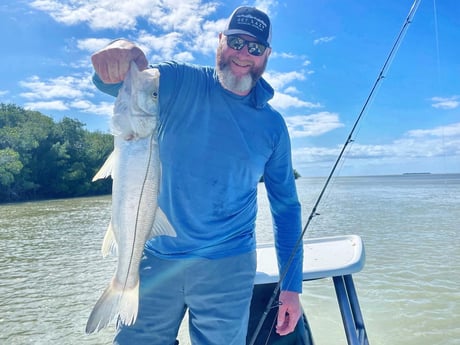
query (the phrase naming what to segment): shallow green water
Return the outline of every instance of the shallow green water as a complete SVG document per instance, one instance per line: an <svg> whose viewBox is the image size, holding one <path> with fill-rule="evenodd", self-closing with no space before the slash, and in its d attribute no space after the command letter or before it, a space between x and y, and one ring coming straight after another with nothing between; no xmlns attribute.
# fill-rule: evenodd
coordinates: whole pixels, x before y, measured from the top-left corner
<svg viewBox="0 0 460 345"><path fill-rule="evenodd" d="M363 271L355 275L355 282L371 345L452 345L460 343L460 264L460 225L460 175L430 175L424 176L370 177L337 178L332 184L318 210L321 215L315 218L307 232L308 238L346 234L359 234L363 239L366 250L366 265ZM110 197L99 197L4 205L0 205L0 343L13 345L34 344L78 344L97 345L110 344L114 329L114 325L94 335L87 336L84 331L87 318L95 302L113 274L115 267L114 259L103 259L100 254L100 247L110 216ZM302 299L317 345L337 345L346 344L331 279L305 283ZM297 181L306 219L324 182L323 178L302 178ZM271 241L270 219L263 188L261 188L257 236L260 242Z"/></svg>

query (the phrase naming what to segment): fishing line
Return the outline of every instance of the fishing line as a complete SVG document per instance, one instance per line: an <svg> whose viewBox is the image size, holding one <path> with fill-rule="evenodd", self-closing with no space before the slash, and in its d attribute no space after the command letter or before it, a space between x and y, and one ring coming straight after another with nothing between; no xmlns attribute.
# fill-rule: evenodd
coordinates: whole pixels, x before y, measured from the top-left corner
<svg viewBox="0 0 460 345"><path fill-rule="evenodd" d="M274 304L274 302L280 289L281 284L291 266L297 251L303 243L303 238L312 220L317 214L317 209L330 182L334 174L337 167L342 159L342 157L349 144L353 142L353 135L368 106L376 91L377 87L383 79L385 75L385 73L389 68L409 26L416 12L421 0L414 0L409 12L400 31L385 61L357 118L354 123L352 128L334 164L316 201L313 207L305 225L295 245L285 266L280 273L280 278L276 286L264 312L248 345L254 345L257 338L270 310Z"/></svg>
<svg viewBox="0 0 460 345"><path fill-rule="evenodd" d="M439 27L438 20L437 7L436 0L433 0L433 15L435 36L436 52L437 67L437 71L438 81L437 79L438 86L437 86L439 94L442 95L443 91L441 87L441 63L439 43ZM445 140L444 125L441 129L442 133L441 136L442 158L442 171L445 171L446 164L447 156Z"/></svg>

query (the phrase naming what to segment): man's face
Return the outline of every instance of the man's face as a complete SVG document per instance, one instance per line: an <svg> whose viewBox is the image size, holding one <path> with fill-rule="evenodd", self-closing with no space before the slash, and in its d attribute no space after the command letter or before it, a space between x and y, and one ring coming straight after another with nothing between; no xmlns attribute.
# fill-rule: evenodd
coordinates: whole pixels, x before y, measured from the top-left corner
<svg viewBox="0 0 460 345"><path fill-rule="evenodd" d="M223 87L230 91L240 95L245 95L249 93L263 73L265 69L271 49L267 48L261 56L256 56L249 54L247 44L242 49L238 50L233 49L227 45L227 37L221 33L216 58L216 67L219 80ZM237 35L247 41L257 41L253 37L245 35Z"/></svg>

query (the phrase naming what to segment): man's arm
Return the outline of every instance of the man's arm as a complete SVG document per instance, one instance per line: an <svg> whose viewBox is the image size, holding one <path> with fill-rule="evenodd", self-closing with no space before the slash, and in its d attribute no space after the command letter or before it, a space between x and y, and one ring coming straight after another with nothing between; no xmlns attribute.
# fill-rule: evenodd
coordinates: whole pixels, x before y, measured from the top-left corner
<svg viewBox="0 0 460 345"><path fill-rule="evenodd" d="M276 332L282 336L291 333L295 328L302 313L302 309L299 296L302 290L302 279L303 247L297 248L293 260L289 263L290 258L301 233L301 207L298 199L292 165L290 140L286 126L283 120L279 140L269 161L266 165L264 176L273 219L275 243L278 259L278 263L281 273L287 270L281 285L281 290L279 298L279 307Z"/></svg>

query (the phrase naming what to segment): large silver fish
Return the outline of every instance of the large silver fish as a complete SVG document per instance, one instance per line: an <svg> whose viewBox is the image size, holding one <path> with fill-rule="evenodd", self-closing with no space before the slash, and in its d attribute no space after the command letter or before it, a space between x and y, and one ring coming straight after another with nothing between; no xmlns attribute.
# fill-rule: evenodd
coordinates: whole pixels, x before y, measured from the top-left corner
<svg viewBox="0 0 460 345"><path fill-rule="evenodd" d="M157 200L161 170L157 137L158 111L159 71L153 68L139 72L136 65L133 61L115 102L111 125L114 138L114 150L92 181L110 176L113 180L112 193L112 217L101 249L104 256L111 252L118 252L117 270L110 284L96 303L87 321L86 332L92 333L106 327L116 315L123 324L130 325L137 319L139 288L139 265L146 241L153 236L164 235L175 236L176 234L162 210L158 207Z"/></svg>

